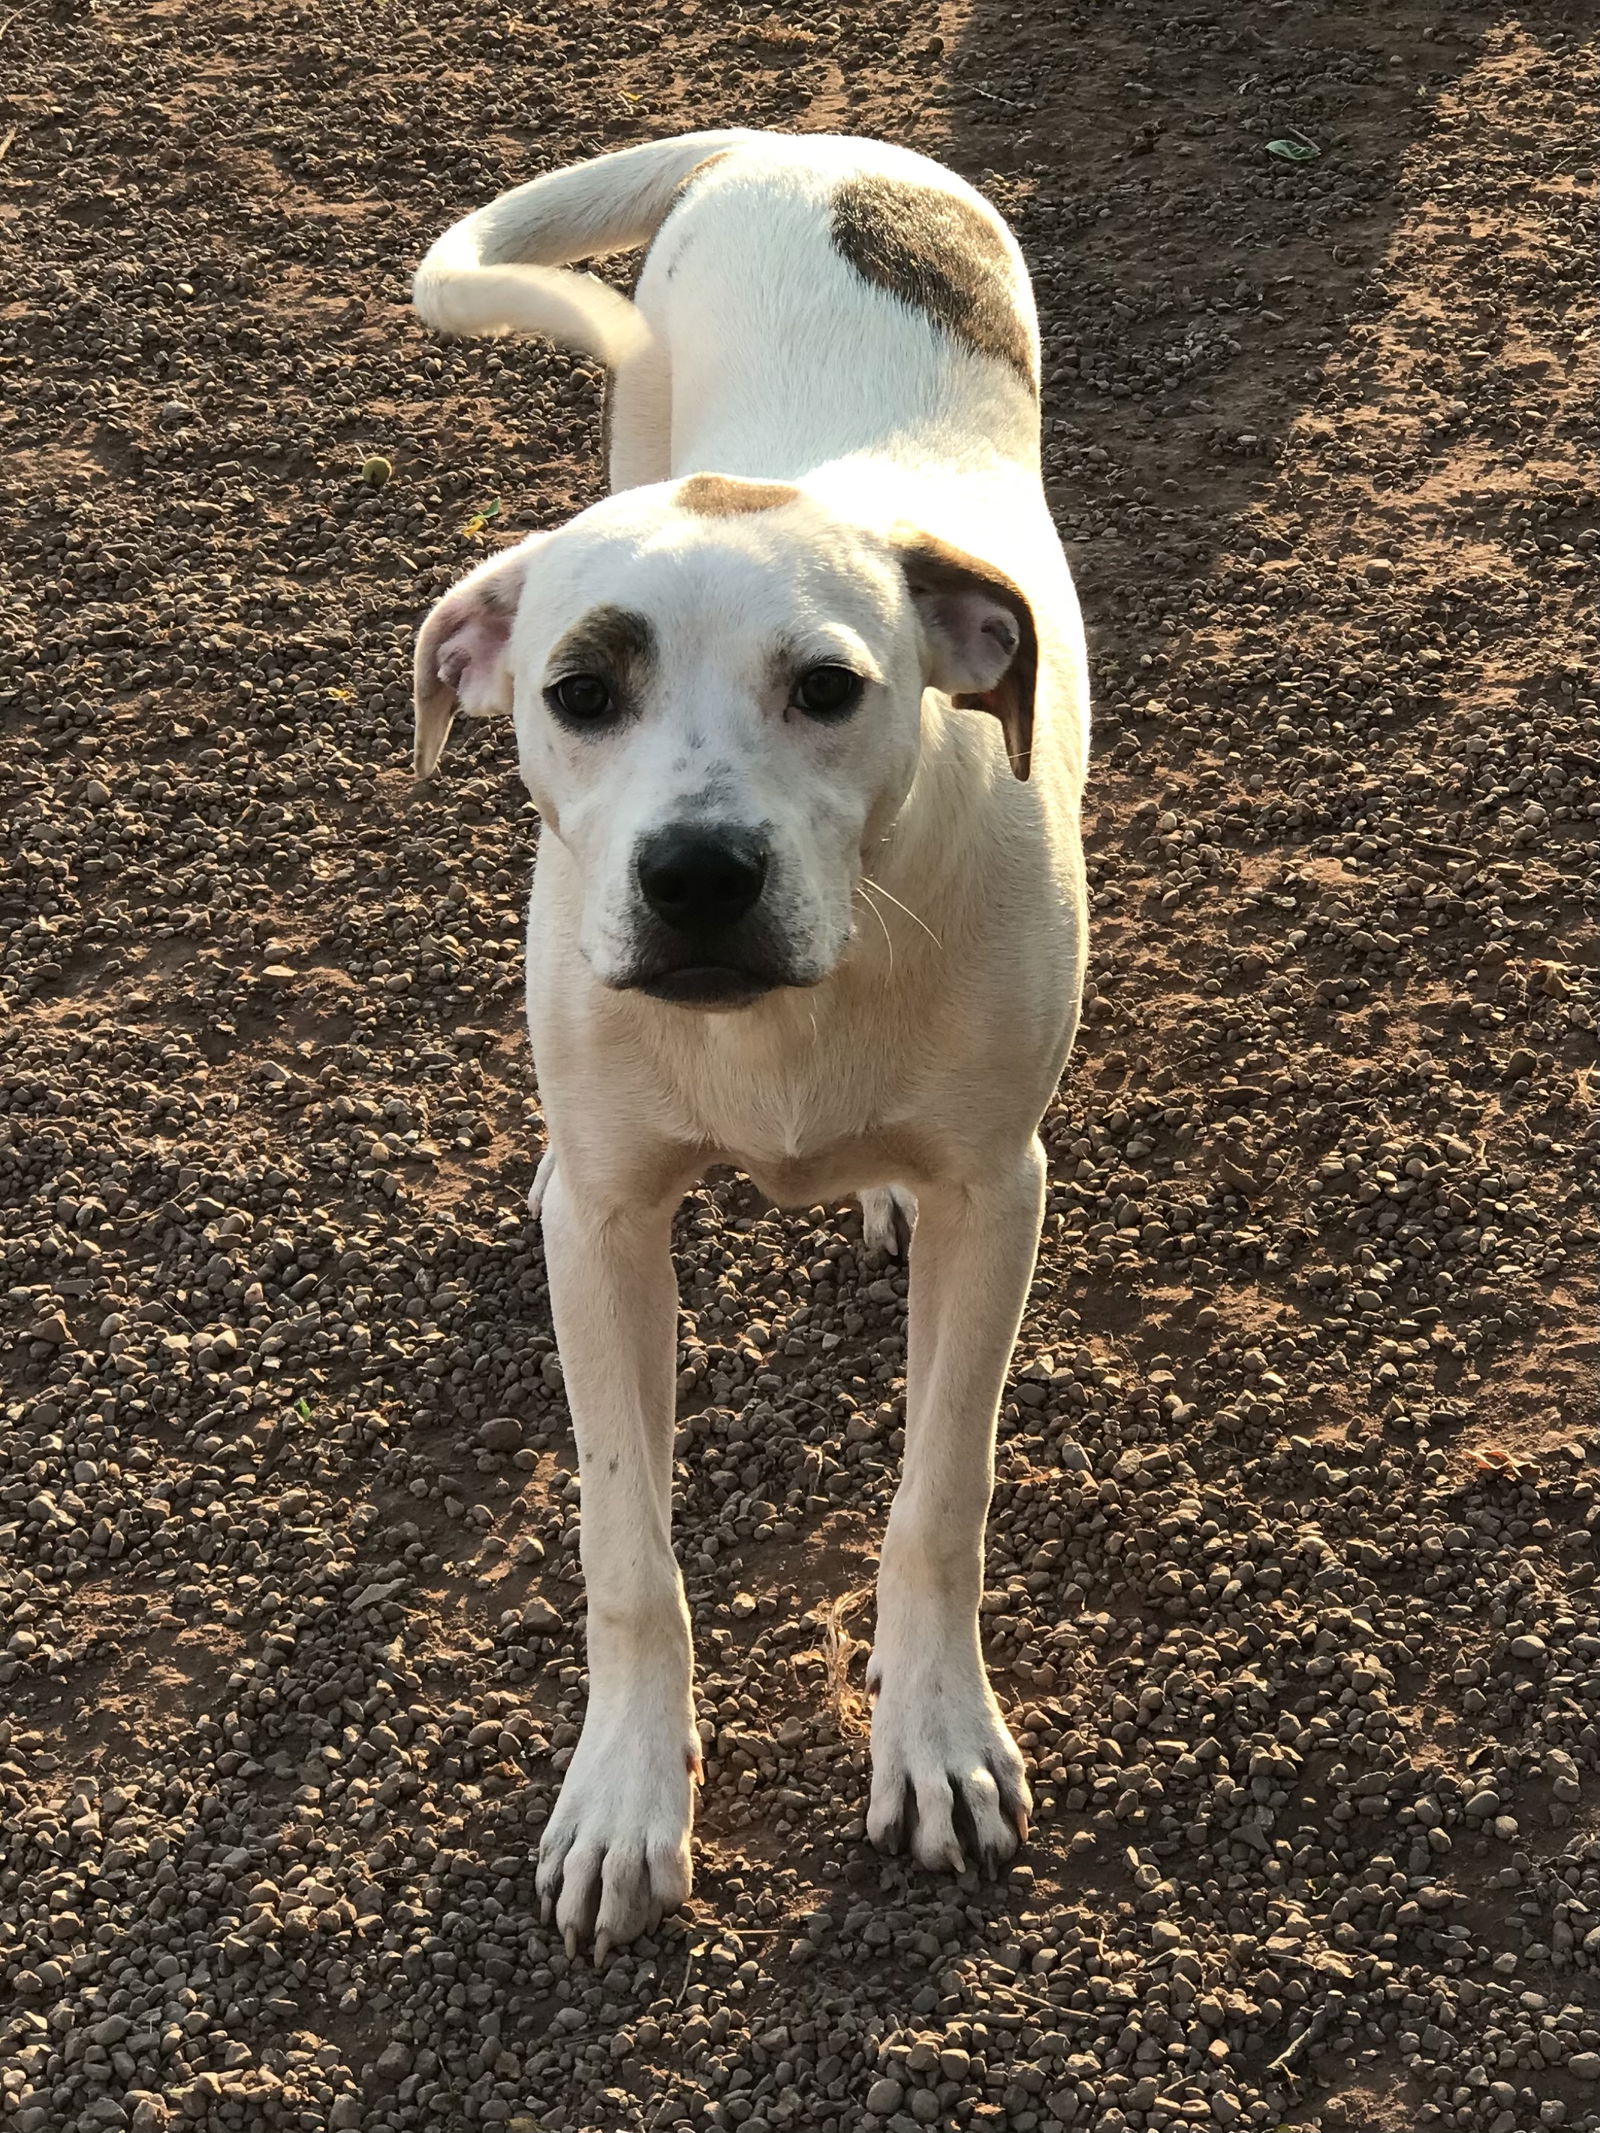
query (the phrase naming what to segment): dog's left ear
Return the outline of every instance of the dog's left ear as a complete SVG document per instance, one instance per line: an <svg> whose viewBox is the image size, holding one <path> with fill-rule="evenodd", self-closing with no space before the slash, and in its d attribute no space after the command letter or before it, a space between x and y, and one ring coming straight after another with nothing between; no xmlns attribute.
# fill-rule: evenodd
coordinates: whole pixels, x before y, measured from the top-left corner
<svg viewBox="0 0 1600 2133"><path fill-rule="evenodd" d="M458 583L435 605L418 635L414 663L414 772L419 781L429 778L438 764L457 713L475 717L510 713L512 701L509 643L528 564L542 534L486 560Z"/></svg>
<svg viewBox="0 0 1600 2133"><path fill-rule="evenodd" d="M930 657L929 685L945 691L957 706L984 710L999 718L1012 771L1020 780L1029 777L1038 658L1037 634L1031 608L1025 594L1002 572L927 534L911 534L897 545L897 554L921 619Z"/></svg>

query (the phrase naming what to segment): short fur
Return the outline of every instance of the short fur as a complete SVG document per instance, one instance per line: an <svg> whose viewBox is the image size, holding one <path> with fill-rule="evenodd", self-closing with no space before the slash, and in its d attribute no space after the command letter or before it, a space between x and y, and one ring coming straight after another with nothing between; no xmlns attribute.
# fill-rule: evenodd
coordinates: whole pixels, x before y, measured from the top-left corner
<svg viewBox="0 0 1600 2133"><path fill-rule="evenodd" d="M875 1650L871 1835L936 1866L1005 1858L1026 1830L1028 1783L982 1665L977 1621L996 1414L1037 1248L1046 1170L1037 1131L1076 1030L1086 926L1078 817L1088 740L1088 689L1078 604L1040 484L1037 334L1028 279L1010 232L978 193L926 159L870 141L723 132L660 142L536 180L455 226L418 273L418 311L449 331L545 330L602 350L614 364L609 500L483 564L427 618L417 649L417 770L432 772L456 711L513 715L523 776L544 817L528 930L528 1017L550 1143L534 1185L582 1480L590 1683L588 1717L542 1843L538 1883L569 1937L605 1946L635 1934L687 1894L695 1735L688 1619L670 1537L676 1315L669 1232L676 1201L711 1162L734 1162L784 1205L861 1196L869 1241L891 1251L912 1235L905 1471L882 1548ZM555 649L596 609L638 617L652 649L629 716L573 734L549 708ZM680 835L759 855L754 906L695 948L640 859ZM560 262L649 241L633 310ZM826 691L842 667L859 693L836 713Z"/></svg>
<svg viewBox="0 0 1600 2133"><path fill-rule="evenodd" d="M834 247L864 278L977 350L1012 365L1034 391L1038 388L1037 343L1013 298L1012 259L991 214L976 209L945 187L930 187L874 174L845 181L835 192L832 231Z"/></svg>
<svg viewBox="0 0 1600 2133"><path fill-rule="evenodd" d="M717 475L701 474L693 476L679 484L675 498L680 508L703 516L714 517L734 516L781 508L796 501L800 493L792 484L734 481Z"/></svg>

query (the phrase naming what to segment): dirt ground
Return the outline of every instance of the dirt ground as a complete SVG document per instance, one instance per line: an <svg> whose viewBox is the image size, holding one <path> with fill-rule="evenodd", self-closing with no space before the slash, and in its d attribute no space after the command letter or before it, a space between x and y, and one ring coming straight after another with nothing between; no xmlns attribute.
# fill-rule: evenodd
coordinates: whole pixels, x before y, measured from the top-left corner
<svg viewBox="0 0 1600 2133"><path fill-rule="evenodd" d="M730 2128L756 2133L1600 2127L1600 1598L1596 1575L1600 509L1600 54L1592 6L1030 1L1021 7L562 0L15 0L0 9L0 707L8 852L0 889L0 1245L7 1262L0 1477L0 2121L2 2132ZM1012 218L1036 276L1045 331L1048 478L1088 617L1098 706L1088 829L1095 932L1085 1032L1051 1117L1047 1236L1003 1421L984 1617L993 1672L1034 1769L1036 1832L1003 1882L937 1881L867 1849L861 1689L872 1571L901 1441L904 1277L865 1253L852 1209L777 1216L727 1177L684 1206L679 1540L695 1617L706 1768L692 1906L597 1972L538 1923L531 1859L584 1706L575 1483L537 1234L522 1209L540 1138L519 1014L520 915L535 832L504 732L474 728L422 796L409 779L409 642L434 593L488 548L596 495L597 378L544 346L437 345L408 316L409 269L447 221L524 176L634 139L727 121L892 135L952 161Z"/></svg>

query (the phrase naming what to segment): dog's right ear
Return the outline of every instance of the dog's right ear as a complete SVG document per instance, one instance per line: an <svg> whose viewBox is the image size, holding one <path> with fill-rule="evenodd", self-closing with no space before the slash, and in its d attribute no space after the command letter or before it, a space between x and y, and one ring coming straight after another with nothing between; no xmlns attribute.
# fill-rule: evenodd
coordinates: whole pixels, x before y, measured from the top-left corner
<svg viewBox="0 0 1600 2133"><path fill-rule="evenodd" d="M457 713L476 717L511 713L512 689L509 653L511 635L531 555L545 536L536 536L481 563L436 603L417 637L414 665L414 772L419 781L429 778L438 765Z"/></svg>

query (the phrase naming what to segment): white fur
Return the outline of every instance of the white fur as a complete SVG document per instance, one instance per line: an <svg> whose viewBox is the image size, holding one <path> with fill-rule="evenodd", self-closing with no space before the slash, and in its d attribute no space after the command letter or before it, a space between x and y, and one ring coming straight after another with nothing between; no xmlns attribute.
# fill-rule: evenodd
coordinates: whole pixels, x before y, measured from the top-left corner
<svg viewBox="0 0 1600 2133"><path fill-rule="evenodd" d="M913 1219L905 1473L883 1546L875 1653L871 1833L937 1866L1008 1855L1027 1819L1027 1781L982 1667L977 1618L996 1412L1037 1249L1045 1167L1036 1131L1076 1029L1085 928L1079 820L1089 704L1078 603L1039 483L1037 403L1015 368L970 348L856 273L829 240L834 191L865 171L948 190L1004 226L960 179L909 152L845 138L718 133L659 143L534 181L449 232L418 275L418 309L457 331L522 325L617 352L610 499L487 565L434 610L418 648L418 770L432 771L456 710L512 710L523 777L545 817L528 928L528 1014L550 1142L529 1203L542 1211L555 1321L580 1454L590 1670L590 1713L541 1853L539 1881L571 1943L625 1940L686 1894L694 1736L687 1612L670 1539L676 1311L668 1238L673 1206L709 1162L733 1161L781 1203L807 1205L861 1193L868 1243L890 1250ZM791 980L734 1012L697 1011L623 989L647 933L633 868L642 837L701 806L770 833L772 922ZM1037 626L1039 665L1031 776L1013 776L997 719L948 699L994 683L981 591L965 620L907 582L906 535L931 535L1020 586ZM596 739L564 731L544 701L552 651L581 615L604 604L647 617L657 654L632 722ZM841 728L808 727L774 679L775 644L871 675L864 708ZM573 290L552 265L653 235L630 324ZM685 510L677 484L695 472L794 484L801 495L780 508L722 517ZM1034 334L1026 273L1006 233L1017 313Z"/></svg>
<svg viewBox="0 0 1600 2133"><path fill-rule="evenodd" d="M596 163L556 172L513 190L450 228L430 249L414 277L413 302L423 321L441 332L464 336L536 331L578 345L613 365L648 346L649 330L632 304L592 276L549 271L562 263L638 246L651 238L670 208L674 190L707 156L755 137L730 129L627 150Z"/></svg>

